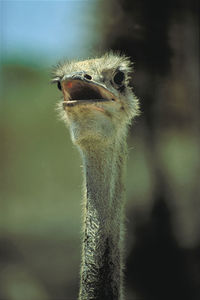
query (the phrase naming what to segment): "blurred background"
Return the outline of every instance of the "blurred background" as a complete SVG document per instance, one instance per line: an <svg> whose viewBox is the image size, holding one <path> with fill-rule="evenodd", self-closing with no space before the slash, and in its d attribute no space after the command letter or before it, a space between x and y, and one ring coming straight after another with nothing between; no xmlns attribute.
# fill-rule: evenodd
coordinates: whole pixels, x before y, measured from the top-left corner
<svg viewBox="0 0 200 300"><path fill-rule="evenodd" d="M62 96L56 87L49 84L51 69L60 59L85 58L110 50L119 50L131 57L135 67L135 71L132 81L134 91L141 103L141 115L133 124L129 137L129 158L127 174L126 255L125 287L127 300L200 300L200 162L199 158L200 146L199 131L200 127L199 112L199 30L198 1L192 0L150 0L89 0L87 1L0 1L0 90L1 94L0 109L0 293L0 300L72 300L77 298L79 285L81 192L82 188L81 163L79 154L71 142L68 131L59 119L55 110L56 104Z"/></svg>

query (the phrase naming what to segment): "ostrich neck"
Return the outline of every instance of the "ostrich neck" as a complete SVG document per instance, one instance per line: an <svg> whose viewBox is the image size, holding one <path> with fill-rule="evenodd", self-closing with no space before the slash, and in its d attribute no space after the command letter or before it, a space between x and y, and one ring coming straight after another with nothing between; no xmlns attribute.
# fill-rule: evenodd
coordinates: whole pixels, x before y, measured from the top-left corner
<svg viewBox="0 0 200 300"><path fill-rule="evenodd" d="M103 300L122 300L122 250L123 222L124 190L124 171L126 156L126 140L121 142L117 141L105 146L100 144L93 147L87 147L87 149L81 150L84 164L84 175L86 187L84 201L84 230L82 254L80 300Z"/></svg>

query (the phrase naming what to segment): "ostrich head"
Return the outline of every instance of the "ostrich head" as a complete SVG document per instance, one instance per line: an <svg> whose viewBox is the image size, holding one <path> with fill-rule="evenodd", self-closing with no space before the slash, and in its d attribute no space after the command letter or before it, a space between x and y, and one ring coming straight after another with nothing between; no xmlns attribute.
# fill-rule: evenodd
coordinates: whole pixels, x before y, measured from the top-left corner
<svg viewBox="0 0 200 300"><path fill-rule="evenodd" d="M103 144L112 142L112 138L116 137L126 131L127 124L129 124L131 120L138 112L138 101L129 85L130 73L132 71L130 59L125 56L116 55L112 53L108 53L101 57L82 61L74 61L61 64L55 69L54 74L53 82L57 83L58 88L62 91L64 99L59 105L62 112L62 116L70 128L73 142L81 147L85 144Z"/></svg>

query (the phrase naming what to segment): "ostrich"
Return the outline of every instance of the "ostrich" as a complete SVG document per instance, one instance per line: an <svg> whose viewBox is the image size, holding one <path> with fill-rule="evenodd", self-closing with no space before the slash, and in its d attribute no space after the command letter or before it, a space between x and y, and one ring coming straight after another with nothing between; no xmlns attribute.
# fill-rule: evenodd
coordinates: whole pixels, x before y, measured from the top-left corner
<svg viewBox="0 0 200 300"><path fill-rule="evenodd" d="M62 91L64 99L59 105L63 119L68 125L72 140L79 150L83 161L84 179L85 190L83 204L83 223L82 256L80 276L80 283L79 300L123 300L123 267L124 203L125 193L124 178L127 150L126 138L128 126L134 116L138 115L138 101L128 85L132 69L132 65L128 57L110 52L101 57L82 61L66 62L57 66L53 72L53 82L57 83L58 89Z"/></svg>

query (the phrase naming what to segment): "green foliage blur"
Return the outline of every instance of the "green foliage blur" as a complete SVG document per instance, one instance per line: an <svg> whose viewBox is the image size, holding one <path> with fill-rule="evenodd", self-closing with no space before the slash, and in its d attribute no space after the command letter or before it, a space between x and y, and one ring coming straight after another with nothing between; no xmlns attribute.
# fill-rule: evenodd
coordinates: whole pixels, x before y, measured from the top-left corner
<svg viewBox="0 0 200 300"><path fill-rule="evenodd" d="M30 58L30 65L24 65L17 61L13 63L7 63L2 64L3 79L2 84L3 92L0 106L0 127L1 153L0 157L1 173L0 187L1 193L0 227L1 257L1 263L2 271L0 277L0 299L31 299L39 300L48 299L48 294L38 279L46 281L51 287L52 293L56 293L55 299L63 296L64 291L57 292L58 287L68 281L68 292L73 291L73 281L78 282L80 243L80 217L81 213L80 202L82 185L79 155L72 145L68 131L60 121L56 109L56 105L61 96L56 87L50 84L50 75L51 69L43 69L32 66Z"/></svg>

